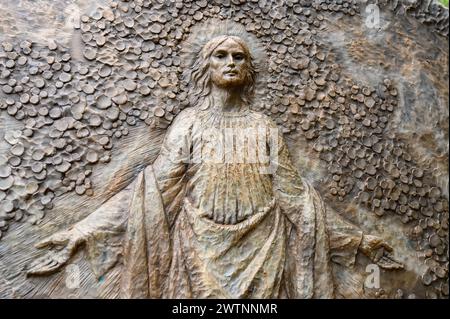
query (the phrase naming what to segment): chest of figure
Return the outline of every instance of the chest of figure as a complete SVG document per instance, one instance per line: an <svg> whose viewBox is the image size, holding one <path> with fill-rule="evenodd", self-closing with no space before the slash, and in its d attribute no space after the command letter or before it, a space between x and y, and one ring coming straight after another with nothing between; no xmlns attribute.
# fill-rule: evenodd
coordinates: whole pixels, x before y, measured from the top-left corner
<svg viewBox="0 0 450 319"><path fill-rule="evenodd" d="M243 164L248 164L260 166L266 166L270 164L271 156L271 147L277 137L277 133L265 125L263 121L253 121L248 117L223 117L219 118L200 118L198 122L194 125L191 133L191 158L193 164L205 163L209 165L217 164L220 168L224 163L233 166Z"/></svg>
<svg viewBox="0 0 450 319"><path fill-rule="evenodd" d="M191 138L191 160L187 174L188 178L187 193L194 207L198 208L213 220L224 223L234 223L245 219L267 206L273 199L272 180L273 176L268 171L271 159L270 148L271 144L269 128L262 123L250 122L242 118L223 118L219 120L209 119L201 121L193 126Z"/></svg>
<svg viewBox="0 0 450 319"><path fill-rule="evenodd" d="M186 194L193 206L199 209L206 216L220 223L235 223L246 219L270 205L274 198L272 175L263 173L261 165L256 164L236 163L238 164L216 163L209 164L203 162L192 166L188 171L189 178L187 183Z"/></svg>

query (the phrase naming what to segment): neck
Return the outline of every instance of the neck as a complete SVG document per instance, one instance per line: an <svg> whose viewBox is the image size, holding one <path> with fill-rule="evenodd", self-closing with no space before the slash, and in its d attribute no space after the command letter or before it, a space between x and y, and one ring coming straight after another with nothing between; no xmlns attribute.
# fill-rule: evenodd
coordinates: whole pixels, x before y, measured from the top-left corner
<svg viewBox="0 0 450 319"><path fill-rule="evenodd" d="M218 87L213 85L210 95L209 102L214 108L221 110L224 112L239 112L247 107L246 103L242 99L242 93L240 89L226 89Z"/></svg>

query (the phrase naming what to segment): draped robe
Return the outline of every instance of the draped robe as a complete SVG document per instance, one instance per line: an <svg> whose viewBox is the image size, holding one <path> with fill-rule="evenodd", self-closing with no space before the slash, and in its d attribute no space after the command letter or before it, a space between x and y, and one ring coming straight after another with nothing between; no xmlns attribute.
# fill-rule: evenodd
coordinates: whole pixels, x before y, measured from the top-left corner
<svg viewBox="0 0 450 319"><path fill-rule="evenodd" d="M214 109L202 110L190 107L179 114L167 133L158 158L138 175L133 184L116 195L77 226L89 233L88 248L97 257L111 254L111 248L96 241L101 236L122 234L122 244L115 253L123 258L120 287L122 298L335 298L335 284L331 266L332 262L347 266L353 265L362 237L361 230L327 207L315 189L302 179L293 165L281 133L274 140L267 136L277 127L267 116L250 110L234 114ZM254 129L265 134L266 140L244 138L245 149L256 143L256 151L268 151L269 161L261 162L261 155L249 161L250 152L243 152L243 161L223 161L227 154L219 154L205 142L205 132L236 131L243 129ZM106 271L112 264L97 263L97 273ZM124 204L124 198L132 198Z"/></svg>

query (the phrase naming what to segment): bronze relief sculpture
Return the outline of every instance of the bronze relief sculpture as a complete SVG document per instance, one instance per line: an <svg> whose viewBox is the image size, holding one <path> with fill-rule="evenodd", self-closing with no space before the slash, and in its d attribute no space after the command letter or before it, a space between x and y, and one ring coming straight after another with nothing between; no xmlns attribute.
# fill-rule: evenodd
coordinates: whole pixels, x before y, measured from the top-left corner
<svg viewBox="0 0 450 319"><path fill-rule="evenodd" d="M0 1L0 217L0 298L231 298L448 298L448 9L434 1L292 0L110 0Z"/></svg>
<svg viewBox="0 0 450 319"><path fill-rule="evenodd" d="M361 229L348 222L326 204L316 190L301 176L293 164L283 137L275 123L267 115L253 110L258 101L255 90L258 73L265 67L262 53L257 40L236 24L215 22L193 35L186 45L186 59L189 63L185 78L189 84L189 106L178 114L168 130L157 159L140 173L130 186L116 194L90 215L68 229L57 233L39 243L36 247L48 249L44 256L34 261L28 268L28 275L46 275L61 269L82 245L95 256L112 256L107 263L97 263L96 275L101 276L121 258L123 262L120 279L121 297L130 298L334 298L336 284L332 268L335 263L351 268L358 252L363 253L380 266L387 269L400 269L404 266L393 258L391 247L382 238L363 233ZM119 245L98 245L98 241L107 242L109 237L120 237ZM125 204L124 198L132 198Z"/></svg>

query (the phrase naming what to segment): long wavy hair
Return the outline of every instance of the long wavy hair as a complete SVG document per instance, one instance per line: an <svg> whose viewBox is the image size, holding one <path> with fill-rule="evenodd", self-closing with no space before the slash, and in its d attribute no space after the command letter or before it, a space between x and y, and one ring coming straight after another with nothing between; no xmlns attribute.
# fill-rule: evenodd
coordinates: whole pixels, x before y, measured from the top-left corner
<svg viewBox="0 0 450 319"><path fill-rule="evenodd" d="M229 35L222 35L214 38L205 44L197 55L191 67L185 74L185 79L188 86L188 91L189 101L191 106L198 106L203 104L211 92L212 85L209 68L210 68L210 59L212 54L215 49L230 38L241 46L246 56L246 62L244 66L245 77L244 84L241 89L241 96L244 102L250 105L253 100L255 92L255 86L257 75L253 57L247 45L244 40L237 36Z"/></svg>

